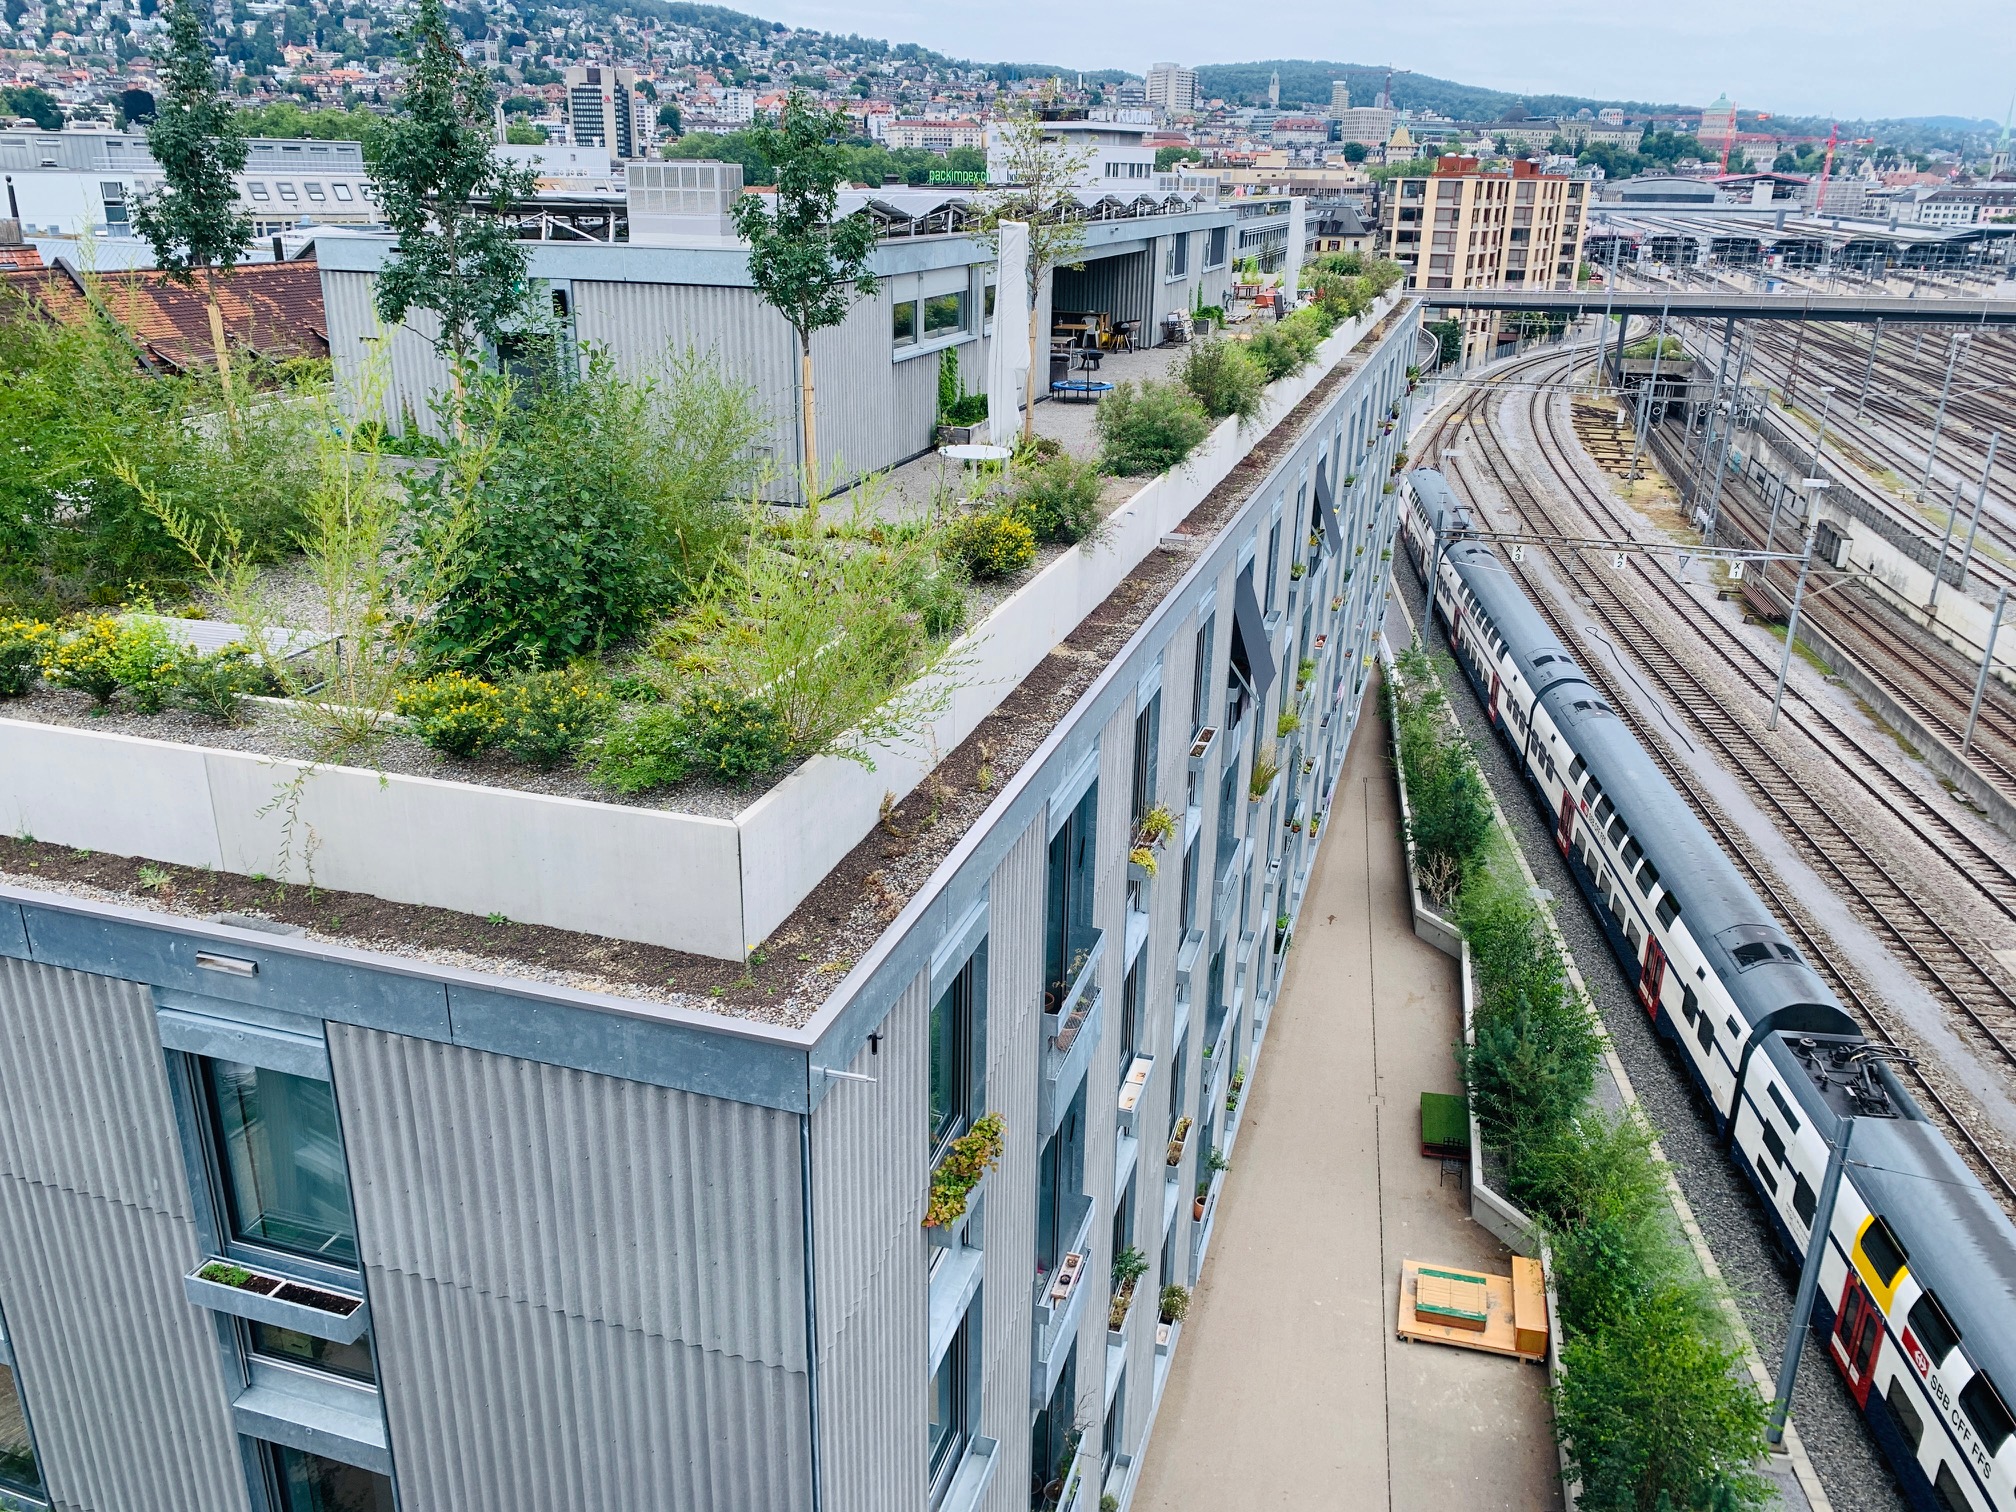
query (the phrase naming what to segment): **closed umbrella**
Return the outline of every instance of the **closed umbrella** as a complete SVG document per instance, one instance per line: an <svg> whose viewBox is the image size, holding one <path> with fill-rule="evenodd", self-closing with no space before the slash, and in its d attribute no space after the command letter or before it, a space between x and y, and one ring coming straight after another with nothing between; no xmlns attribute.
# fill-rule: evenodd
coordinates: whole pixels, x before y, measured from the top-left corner
<svg viewBox="0 0 2016 1512"><path fill-rule="evenodd" d="M1001 222L998 228L998 261L993 333L988 368L989 438L995 445L1014 446L1020 429L1020 410L1032 358L1028 332L1030 313L1027 288L1029 225L1019 222Z"/></svg>

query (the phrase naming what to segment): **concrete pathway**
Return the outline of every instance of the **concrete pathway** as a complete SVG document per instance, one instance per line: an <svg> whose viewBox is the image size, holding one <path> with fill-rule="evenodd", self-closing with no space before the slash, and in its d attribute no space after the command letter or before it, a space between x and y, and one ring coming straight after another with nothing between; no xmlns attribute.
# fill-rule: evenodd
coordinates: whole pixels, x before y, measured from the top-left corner
<svg viewBox="0 0 2016 1512"><path fill-rule="evenodd" d="M1370 716L1360 730L1330 813L1332 829L1302 914L1282 993L1258 1061L1202 1280L1180 1341L1133 1505L1137 1512L1200 1512L1277 1507L1436 1512L1561 1506L1544 1371L1532 1365L1444 1346L1400 1343L1393 1334L1399 1266L1406 1257L1510 1272L1507 1251L1468 1217L1467 1194L1418 1153L1418 1094L1460 1090L1451 1050L1461 1031L1456 964L1411 934L1397 808L1383 724Z"/></svg>

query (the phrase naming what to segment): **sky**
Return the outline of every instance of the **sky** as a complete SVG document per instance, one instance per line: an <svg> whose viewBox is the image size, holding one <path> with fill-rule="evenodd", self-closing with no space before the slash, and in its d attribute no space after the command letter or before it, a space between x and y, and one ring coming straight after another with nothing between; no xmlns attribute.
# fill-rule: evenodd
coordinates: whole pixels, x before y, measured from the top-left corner
<svg viewBox="0 0 2016 1512"><path fill-rule="evenodd" d="M729 0L738 7L789 24L915 42L954 56L986 61L1037 61L1077 68L1124 68L1140 74L1155 60L1191 64L1289 56L1391 66L1513 93L1552 93L1701 105L1725 91L1739 106L1787 114L1871 118L1948 114L2002 120L2016 91L2016 31L2007 0L1830 0L1824 5L1783 0L1689 0L1679 5L1617 4L1615 0L1528 0L1515 7L1470 0L1425 0L1345 12L1331 0L1275 0L1260 14L1212 0L1024 0L981 4L926 0ZM1265 28L1240 22L1263 13Z"/></svg>

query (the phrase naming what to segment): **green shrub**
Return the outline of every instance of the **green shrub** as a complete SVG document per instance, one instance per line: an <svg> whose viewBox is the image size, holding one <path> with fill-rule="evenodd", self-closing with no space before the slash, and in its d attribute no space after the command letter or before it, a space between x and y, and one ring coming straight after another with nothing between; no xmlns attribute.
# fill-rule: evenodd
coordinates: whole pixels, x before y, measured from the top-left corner
<svg viewBox="0 0 2016 1512"><path fill-rule="evenodd" d="M506 680L498 695L495 706L499 719L495 743L520 761L542 768L554 767L577 751L605 722L612 704L611 694L595 679L582 671L570 669L519 673Z"/></svg>
<svg viewBox="0 0 2016 1512"><path fill-rule="evenodd" d="M996 580L1026 569L1036 558L1036 537L1030 525L1013 510L1004 508L965 515L950 528L947 545L976 581Z"/></svg>
<svg viewBox="0 0 2016 1512"><path fill-rule="evenodd" d="M17 697L28 693L54 639L54 628L38 621L20 620L0 620L0 697Z"/></svg>
<svg viewBox="0 0 2016 1512"><path fill-rule="evenodd" d="M983 393L969 393L965 386L957 348L947 348L941 354L938 375L937 418L940 425L972 426L985 421L989 411L987 395Z"/></svg>
<svg viewBox="0 0 2016 1512"><path fill-rule="evenodd" d="M1212 423L1197 400L1176 383L1147 379L1138 384L1124 381L1100 401L1095 418L1105 469L1120 476L1156 475L1181 464L1208 436Z"/></svg>
<svg viewBox="0 0 2016 1512"><path fill-rule="evenodd" d="M1258 417L1267 377L1240 344L1216 338L1190 346L1180 372L1182 384L1214 420L1236 415L1242 423L1249 424Z"/></svg>
<svg viewBox="0 0 2016 1512"><path fill-rule="evenodd" d="M1753 1467L1763 1455L1767 1408L1698 1289L1670 1283L1648 1289L1605 1329L1572 1337L1564 1344L1562 1381L1556 1397L1556 1432L1567 1451L1568 1473L1581 1480L1580 1504L1592 1512L1666 1512L1666 1508L1729 1512L1768 1505L1772 1493Z"/></svg>
<svg viewBox="0 0 2016 1512"><path fill-rule="evenodd" d="M100 709L108 707L120 689L127 689L140 713L157 713L164 707L174 687L175 672L184 652L161 625L150 619L128 621L114 615L98 615L87 620L72 633L44 644L43 675L52 683L88 694Z"/></svg>
<svg viewBox="0 0 2016 1512"><path fill-rule="evenodd" d="M1037 540L1057 544L1074 544L1096 533L1105 520L1101 509L1102 479L1096 466L1064 455L1018 469L1012 475L1006 503L1009 509L1027 524Z"/></svg>
<svg viewBox="0 0 2016 1512"><path fill-rule="evenodd" d="M897 591L906 608L918 616L926 637L939 639L953 635L965 626L967 615L965 571L957 562L934 557L910 559L903 562L898 573Z"/></svg>
<svg viewBox="0 0 2016 1512"><path fill-rule="evenodd" d="M237 725L243 717L243 697L263 690L269 683L249 647L237 644L207 654L185 657L178 665L173 697L179 705L225 725Z"/></svg>
<svg viewBox="0 0 2016 1512"><path fill-rule="evenodd" d="M1260 369L1268 382L1274 382L1300 371L1311 360L1289 330L1284 329L1286 322L1276 322L1257 331L1245 344L1246 354Z"/></svg>
<svg viewBox="0 0 2016 1512"><path fill-rule="evenodd" d="M784 766L790 758L788 729L774 707L716 686L689 690L676 702L646 706L628 720L615 723L590 745L585 764L595 780L622 793L637 793L675 784L691 777L710 777L737 786Z"/></svg>
<svg viewBox="0 0 2016 1512"><path fill-rule="evenodd" d="M420 679L402 688L396 696L396 711L412 721L416 735L431 748L456 757L470 758L497 741L504 731L498 688L494 684L464 673L451 671Z"/></svg>

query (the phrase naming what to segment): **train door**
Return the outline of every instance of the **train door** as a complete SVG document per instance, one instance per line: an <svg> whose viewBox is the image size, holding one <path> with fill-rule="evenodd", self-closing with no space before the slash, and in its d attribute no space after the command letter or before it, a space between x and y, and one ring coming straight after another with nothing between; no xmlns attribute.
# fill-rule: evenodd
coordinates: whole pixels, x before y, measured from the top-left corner
<svg viewBox="0 0 2016 1512"><path fill-rule="evenodd" d="M1492 668L1489 695L1487 703L1487 715L1494 727L1502 721L1498 705L1501 688L1501 679L1497 670Z"/></svg>
<svg viewBox="0 0 2016 1512"><path fill-rule="evenodd" d="M1657 1018L1666 960L1662 947L1656 937L1648 936L1638 989L1639 1000L1650 1017Z"/></svg>
<svg viewBox="0 0 2016 1512"><path fill-rule="evenodd" d="M1883 1333L1883 1317L1852 1267L1847 1275L1830 1344L1832 1353L1859 1407L1865 1408ZM1824 1236L1815 1236L1815 1241L1820 1242Z"/></svg>
<svg viewBox="0 0 2016 1512"><path fill-rule="evenodd" d="M1577 809L1575 790L1571 786L1564 789L1556 838L1558 847L1564 856L1570 853L1573 840L1574 819Z"/></svg>

